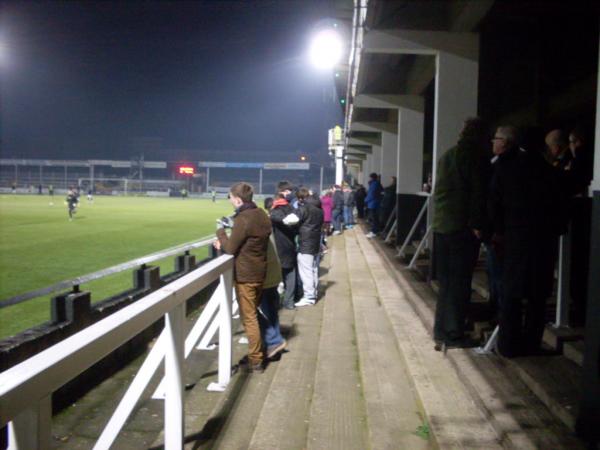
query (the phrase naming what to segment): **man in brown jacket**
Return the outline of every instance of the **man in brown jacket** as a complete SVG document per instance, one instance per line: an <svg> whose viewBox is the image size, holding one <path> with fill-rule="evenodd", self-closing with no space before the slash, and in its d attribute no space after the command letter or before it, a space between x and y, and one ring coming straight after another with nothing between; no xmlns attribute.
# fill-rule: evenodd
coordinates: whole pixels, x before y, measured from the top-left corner
<svg viewBox="0 0 600 450"><path fill-rule="evenodd" d="M257 309L260 304L262 289L266 274L268 238L271 233L271 223L267 214L252 201L253 195L253 189L251 185L241 182L233 185L230 190L229 198L235 210L232 232L229 238L222 228L217 230L217 240L214 247L235 256L234 269L235 288L243 325L249 341L248 362L248 368L250 372L263 372L263 360L262 343L257 314Z"/></svg>

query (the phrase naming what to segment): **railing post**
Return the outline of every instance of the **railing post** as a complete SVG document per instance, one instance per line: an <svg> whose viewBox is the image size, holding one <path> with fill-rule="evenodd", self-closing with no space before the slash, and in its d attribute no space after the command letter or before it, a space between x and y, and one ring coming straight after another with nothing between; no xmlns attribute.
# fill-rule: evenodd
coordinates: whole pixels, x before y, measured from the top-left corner
<svg viewBox="0 0 600 450"><path fill-rule="evenodd" d="M165 449L175 449L179 450L183 448L184 421L183 380L184 340L185 301L165 315L165 330L166 334L165 347L165 376L166 392L164 410L164 441Z"/></svg>
<svg viewBox="0 0 600 450"><path fill-rule="evenodd" d="M232 304L233 271L229 270L221 275L221 281L224 285L225 295L221 302L220 313L219 346L219 358L218 381L220 385L224 386L228 385L231 377L232 355L232 314L231 310Z"/></svg>
<svg viewBox="0 0 600 450"><path fill-rule="evenodd" d="M42 450L49 449L51 444L51 396L47 396L32 407L24 411L16 417L9 425L9 450L22 450L37 449Z"/></svg>
<svg viewBox="0 0 600 450"><path fill-rule="evenodd" d="M570 225L566 234L560 236L559 245L558 271L556 315L554 327L559 328L568 325L569 317L570 280L570 264L571 230Z"/></svg>
<svg viewBox="0 0 600 450"><path fill-rule="evenodd" d="M175 272L183 272L187 273L195 269L195 256L190 254L187 250L184 255L180 255L176 257L175 262Z"/></svg>
<svg viewBox="0 0 600 450"><path fill-rule="evenodd" d="M220 284L217 289L219 293L219 312L212 325L218 324L219 332L218 379L216 383L210 383L206 390L224 392L231 378L232 355L232 314L233 284L232 271L231 269L220 276ZM204 338L210 339L212 335L210 328Z"/></svg>
<svg viewBox="0 0 600 450"><path fill-rule="evenodd" d="M157 290L160 286L160 268L157 266L146 266L144 263L141 267L133 272L133 281L134 289L142 289L148 291L152 291Z"/></svg>
<svg viewBox="0 0 600 450"><path fill-rule="evenodd" d="M401 247L398 252L397 257L404 257L404 252L417 228L422 219L423 216L428 209L430 198L429 196L425 201L414 223L406 237Z"/></svg>
<svg viewBox="0 0 600 450"><path fill-rule="evenodd" d="M54 324L62 322L68 322L81 329L89 324L91 301L91 295L90 291L80 292L78 286L75 286L72 292L70 292L56 296L51 299L51 319Z"/></svg>

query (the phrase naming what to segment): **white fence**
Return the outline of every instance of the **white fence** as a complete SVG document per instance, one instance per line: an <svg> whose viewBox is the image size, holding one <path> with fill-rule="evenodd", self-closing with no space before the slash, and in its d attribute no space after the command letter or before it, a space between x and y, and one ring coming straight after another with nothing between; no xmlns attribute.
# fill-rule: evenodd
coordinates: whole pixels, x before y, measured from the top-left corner
<svg viewBox="0 0 600 450"><path fill-rule="evenodd" d="M233 292L233 256L223 255L93 325L0 374L0 427L9 424L9 449L48 449L51 442L51 396L53 392L152 324L164 316L165 326L96 444L94 449L109 449L153 376L164 359L165 375L153 397L164 398L164 443L166 449L182 449L184 440L184 426L183 375L185 360L199 341L199 348L211 340L218 328L219 333L218 382L210 385L209 390L224 390L230 380L232 364L231 331ZM218 279L219 285L184 341L184 329L186 301Z"/></svg>

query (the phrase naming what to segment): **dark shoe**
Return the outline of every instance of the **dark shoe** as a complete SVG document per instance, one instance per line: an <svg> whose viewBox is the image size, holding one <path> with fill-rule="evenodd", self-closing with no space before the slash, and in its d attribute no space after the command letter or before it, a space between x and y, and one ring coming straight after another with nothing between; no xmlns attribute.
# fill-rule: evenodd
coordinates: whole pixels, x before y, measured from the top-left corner
<svg viewBox="0 0 600 450"><path fill-rule="evenodd" d="M287 347L287 343L285 339L279 344L278 344L268 347L267 352L267 358L270 359L277 355L277 354L281 352Z"/></svg>
<svg viewBox="0 0 600 450"><path fill-rule="evenodd" d="M449 341L438 341L437 340L433 350L446 352L446 350L456 348L471 348L478 347L479 343L473 339L467 338L462 339Z"/></svg>
<svg viewBox="0 0 600 450"><path fill-rule="evenodd" d="M264 373L264 367L262 363L259 363L255 364L250 364L246 366L246 371L249 373L255 373L260 374Z"/></svg>

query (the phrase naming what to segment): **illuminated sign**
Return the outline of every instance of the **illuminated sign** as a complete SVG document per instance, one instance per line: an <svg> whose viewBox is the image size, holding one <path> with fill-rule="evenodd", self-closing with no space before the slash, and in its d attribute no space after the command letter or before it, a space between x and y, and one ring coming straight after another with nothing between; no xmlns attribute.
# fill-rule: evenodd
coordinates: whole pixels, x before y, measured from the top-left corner
<svg viewBox="0 0 600 450"><path fill-rule="evenodd" d="M180 166L179 169L179 174L186 175L194 175L195 173L195 168L192 166Z"/></svg>

